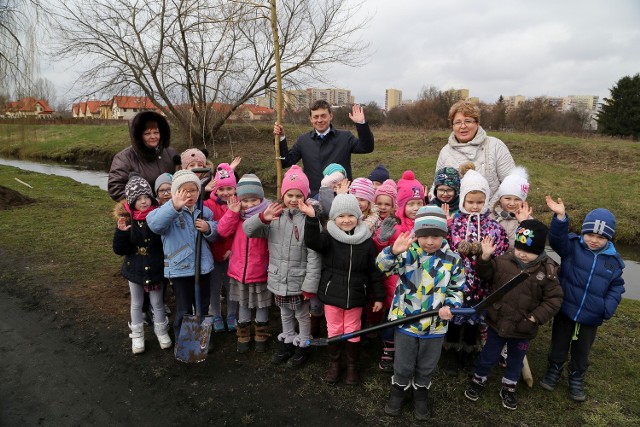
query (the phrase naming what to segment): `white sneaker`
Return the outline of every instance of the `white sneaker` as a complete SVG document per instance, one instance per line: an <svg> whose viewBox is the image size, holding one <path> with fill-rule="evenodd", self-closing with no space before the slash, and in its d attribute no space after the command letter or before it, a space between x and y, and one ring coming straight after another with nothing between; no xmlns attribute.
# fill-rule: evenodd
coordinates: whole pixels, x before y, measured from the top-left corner
<svg viewBox="0 0 640 427"><path fill-rule="evenodd" d="M133 354L139 354L145 352L144 331L144 324L142 323L135 325L131 325L129 322L129 326L131 330L129 336L132 340L132 350Z"/></svg>

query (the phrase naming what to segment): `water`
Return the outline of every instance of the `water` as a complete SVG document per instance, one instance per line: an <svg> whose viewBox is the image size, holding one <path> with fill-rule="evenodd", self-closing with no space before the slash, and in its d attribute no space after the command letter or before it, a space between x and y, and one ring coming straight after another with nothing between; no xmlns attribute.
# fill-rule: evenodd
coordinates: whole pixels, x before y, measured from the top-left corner
<svg viewBox="0 0 640 427"><path fill-rule="evenodd" d="M79 182L97 186L106 191L108 174L107 172L94 171L65 165L41 163L35 162L0 158L0 165L5 165L17 167L26 170L42 173L68 177ZM616 245L617 250L623 255L626 266L623 273L626 292L622 295L625 298L640 300L640 248ZM557 255L548 249L550 256L557 260Z"/></svg>

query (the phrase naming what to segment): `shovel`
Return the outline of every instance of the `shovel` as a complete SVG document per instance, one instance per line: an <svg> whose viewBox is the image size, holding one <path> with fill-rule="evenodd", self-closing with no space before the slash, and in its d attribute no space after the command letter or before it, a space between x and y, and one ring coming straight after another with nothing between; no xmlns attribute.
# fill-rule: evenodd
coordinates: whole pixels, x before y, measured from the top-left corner
<svg viewBox="0 0 640 427"><path fill-rule="evenodd" d="M343 341L366 334L391 327L413 322L423 318L437 315L440 309L434 309L391 321L357 331L328 338L320 338L307 340L307 345L324 346ZM469 316L486 309L499 300L508 292L528 278L529 274L521 272L485 298L484 300L472 307L468 308L450 308L452 315L465 315Z"/></svg>
<svg viewBox="0 0 640 427"><path fill-rule="evenodd" d="M195 315L184 315L179 335L176 344L175 356L177 360L187 363L198 363L204 361L208 353L209 344L213 320L213 316L203 316L201 310L200 282L202 233L197 231L196 242L194 287L195 299ZM191 172L198 173L209 173L202 181L200 193L198 199L197 206L200 212L198 218L202 218L203 212L203 198L204 188L211 178L211 169L207 168L194 168Z"/></svg>

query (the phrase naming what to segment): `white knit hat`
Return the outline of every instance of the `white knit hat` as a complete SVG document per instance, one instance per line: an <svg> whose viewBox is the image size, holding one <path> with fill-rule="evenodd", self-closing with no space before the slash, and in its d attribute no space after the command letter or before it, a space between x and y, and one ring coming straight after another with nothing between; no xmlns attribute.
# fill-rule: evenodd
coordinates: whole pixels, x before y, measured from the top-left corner
<svg viewBox="0 0 640 427"><path fill-rule="evenodd" d="M178 170L173 176L173 181L171 187L171 191L172 195L175 195L181 186L185 184L190 182L195 183L197 187L199 192L201 189L201 184L200 180L197 175L189 170Z"/></svg>
<svg viewBox="0 0 640 427"><path fill-rule="evenodd" d="M527 171L524 167L518 166L512 170L510 174L502 181L497 192L498 199L507 195L515 196L524 201L526 200L530 186L528 181L529 177Z"/></svg>
<svg viewBox="0 0 640 427"><path fill-rule="evenodd" d="M339 215L344 214L350 214L354 216L359 219L362 217L362 213L360 209L359 204L355 196L350 194L338 194L334 199L331 205L329 216L329 220L335 220Z"/></svg>
<svg viewBox="0 0 640 427"><path fill-rule="evenodd" d="M489 209L488 204L491 194L489 185L486 179L478 172L472 169L465 173L461 181L459 207L460 211L464 213L470 213L464 209L464 201L467 194L471 191L480 191L485 194L485 204L482 210L482 214Z"/></svg>

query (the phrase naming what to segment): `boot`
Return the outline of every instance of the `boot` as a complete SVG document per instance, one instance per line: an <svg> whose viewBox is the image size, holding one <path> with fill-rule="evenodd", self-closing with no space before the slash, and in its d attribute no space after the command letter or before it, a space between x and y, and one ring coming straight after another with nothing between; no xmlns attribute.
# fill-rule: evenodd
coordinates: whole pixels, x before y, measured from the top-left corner
<svg viewBox="0 0 640 427"><path fill-rule="evenodd" d="M346 341L345 345L347 358L347 371L346 376L345 383L349 385L357 385L360 381L360 377L358 369L359 358L360 352L360 342L354 342Z"/></svg>
<svg viewBox="0 0 640 427"><path fill-rule="evenodd" d="M321 336L321 328L322 316L317 316L311 315L310 318L311 322L311 326L310 333L313 338L317 338Z"/></svg>
<svg viewBox="0 0 640 427"><path fill-rule="evenodd" d="M170 348L173 344L168 332L169 328L168 318L165 318L165 321L162 323L154 323L154 331L158 339L161 349L166 349Z"/></svg>
<svg viewBox="0 0 640 427"><path fill-rule="evenodd" d="M292 368L296 368L301 366L305 364L308 359L309 355L307 347L296 347L293 355L287 362L287 366Z"/></svg>
<svg viewBox="0 0 640 427"><path fill-rule="evenodd" d="M500 395L502 399L502 403L503 407L512 410L518 409L517 408L516 389L517 385L512 383L507 383L503 380L502 384L502 388L500 392Z"/></svg>
<svg viewBox="0 0 640 427"><path fill-rule="evenodd" d="M326 382L333 384L337 382L339 377L340 366L341 350L341 343L328 344L329 365L324 378Z"/></svg>
<svg viewBox="0 0 640 427"><path fill-rule="evenodd" d="M429 390L427 386L419 386L414 383L413 385L414 415L416 419L420 421L424 421L428 420L431 416L431 411L428 404L428 398Z"/></svg>
<svg viewBox="0 0 640 427"><path fill-rule="evenodd" d="M553 391L560 379L564 363L557 363L549 362L547 371L543 378L540 381L540 386L544 389L549 391Z"/></svg>
<svg viewBox="0 0 640 427"><path fill-rule="evenodd" d="M393 368L395 349L393 341L383 341L383 353L380 360L379 365L379 369L384 372L393 372Z"/></svg>
<svg viewBox="0 0 640 427"><path fill-rule="evenodd" d="M133 354L139 354L145 352L144 331L144 323L140 323L135 325L128 324L131 331L129 336L132 340L132 350Z"/></svg>
<svg viewBox="0 0 640 427"><path fill-rule="evenodd" d="M285 343L282 341L277 341L278 344L276 352L273 355L271 361L275 364L279 364L287 362L293 355L295 350L295 346L291 343Z"/></svg>
<svg viewBox="0 0 640 427"><path fill-rule="evenodd" d="M486 381L487 383L486 377L481 377L475 374L470 380L468 388L464 392L465 397L474 402L478 400L482 392L486 386Z"/></svg>
<svg viewBox="0 0 640 427"><path fill-rule="evenodd" d="M394 382L392 377L392 383L391 394L389 399L385 405L384 410L386 414L394 417L400 415L401 410L404 402L407 395L407 391L411 385L402 385Z"/></svg>
<svg viewBox="0 0 640 427"><path fill-rule="evenodd" d="M251 326L250 322L239 322L237 325L236 335L237 337L237 353L246 353L249 351L250 347L251 336L250 331Z"/></svg>
<svg viewBox="0 0 640 427"><path fill-rule="evenodd" d="M569 375L568 379L569 389L571 399L575 401L582 402L586 400L586 394L584 388L584 383L585 371L569 371Z"/></svg>
<svg viewBox="0 0 640 427"><path fill-rule="evenodd" d="M257 322L256 320L254 329L255 331L255 351L259 353L264 353L267 347L267 343L271 335L269 332L269 322Z"/></svg>

